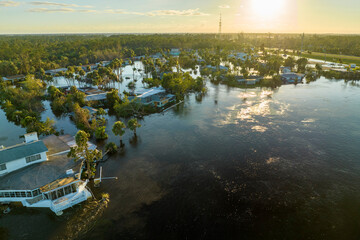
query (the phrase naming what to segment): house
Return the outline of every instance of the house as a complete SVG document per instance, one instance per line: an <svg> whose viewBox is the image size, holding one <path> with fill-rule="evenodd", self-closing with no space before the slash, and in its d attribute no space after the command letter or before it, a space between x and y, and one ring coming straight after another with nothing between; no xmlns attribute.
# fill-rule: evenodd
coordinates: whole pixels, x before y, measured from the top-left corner
<svg viewBox="0 0 360 240"><path fill-rule="evenodd" d="M163 55L159 52L158 53L151 55L150 54L150 58L155 59L163 59Z"/></svg>
<svg viewBox="0 0 360 240"><path fill-rule="evenodd" d="M69 69L65 68L57 68L59 69L54 69L45 71L45 74L49 75L54 76L59 73L61 72L65 72Z"/></svg>
<svg viewBox="0 0 360 240"><path fill-rule="evenodd" d="M49 161L37 161L39 163L10 173L0 177L0 204L19 203L24 207L43 208L48 208L60 216L63 210L67 209L77 204L85 201L92 196L91 193L86 186L89 181L83 181L78 177L81 175L82 165L80 161L76 162L72 159L67 157L67 154L76 143L73 136L66 135L58 137L54 135L43 138L42 144L46 145L46 150L48 154ZM35 140L35 134L29 137L35 143L40 142ZM88 143L89 149L97 148L93 144ZM29 147L27 151L33 151Z"/></svg>
<svg viewBox="0 0 360 240"><path fill-rule="evenodd" d="M96 64L89 64L85 65L82 65L81 68L85 71L87 72L90 71L96 70L98 67L98 65Z"/></svg>
<svg viewBox="0 0 360 240"><path fill-rule="evenodd" d="M238 60L244 61L246 60L248 56L247 54L242 52L237 52L239 53L236 53L228 55L229 60L230 58L234 58ZM249 59L251 59L251 56L249 56Z"/></svg>
<svg viewBox="0 0 360 240"><path fill-rule="evenodd" d="M81 109L85 109L88 110L90 115L92 116L96 116L96 115L98 111L97 109L87 106L85 106Z"/></svg>
<svg viewBox="0 0 360 240"><path fill-rule="evenodd" d="M173 48L170 50L170 54L171 56L175 56L175 57L180 55L180 53L181 53L179 49L175 48Z"/></svg>
<svg viewBox="0 0 360 240"><path fill-rule="evenodd" d="M131 100L135 99L141 102L142 104L147 105L152 105L156 107L162 107L166 105L166 104L170 102L175 101L175 95L169 94L167 94L165 89L161 87L156 87L158 88L154 88L142 90L135 93L134 96L129 96L129 100Z"/></svg>
<svg viewBox="0 0 360 240"><path fill-rule="evenodd" d="M245 76L236 76L236 81L241 84L250 85L254 85L260 82L263 78L264 77L258 76L249 76L246 78L243 77Z"/></svg>
<svg viewBox="0 0 360 240"><path fill-rule="evenodd" d="M15 75L13 76L3 77L3 80L6 81L11 81L13 83L17 81L19 81L24 80L26 76L24 75Z"/></svg>
<svg viewBox="0 0 360 240"><path fill-rule="evenodd" d="M280 72L283 73L291 73L292 71L290 67L280 67Z"/></svg>
<svg viewBox="0 0 360 240"><path fill-rule="evenodd" d="M105 92L99 89L90 87L87 87L83 88L79 88L78 90L86 94L85 99L86 102L91 101L97 101L101 102L106 100L106 96L108 92Z"/></svg>
<svg viewBox="0 0 360 240"><path fill-rule="evenodd" d="M281 80L285 83L301 83L303 80L305 76L305 74L294 73L290 72L291 73L284 73L279 76L281 76Z"/></svg>
<svg viewBox="0 0 360 240"><path fill-rule="evenodd" d="M224 71L228 71L229 68L224 66L220 65L218 67L210 65L208 65L204 68L207 69L208 69L212 71L218 71L216 70Z"/></svg>
<svg viewBox="0 0 360 240"><path fill-rule="evenodd" d="M36 132L33 133L25 134L25 142L20 144L5 148L0 149L0 176L17 170L28 166L37 163L42 162L47 160L46 152L48 152L48 148L44 145L43 141L39 140Z"/></svg>

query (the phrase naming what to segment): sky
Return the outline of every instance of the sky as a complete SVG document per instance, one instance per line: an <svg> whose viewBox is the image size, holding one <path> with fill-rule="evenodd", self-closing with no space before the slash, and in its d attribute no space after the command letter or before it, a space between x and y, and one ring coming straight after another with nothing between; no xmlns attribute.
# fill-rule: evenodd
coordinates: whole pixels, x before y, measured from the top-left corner
<svg viewBox="0 0 360 240"><path fill-rule="evenodd" d="M360 34L360 0L78 0L74 1L68 0L50 0L46 1L20 0L0 0L0 34L43 33L185 33L218 33L220 13L222 17L222 33L253 32L294 33L335 33Z"/></svg>

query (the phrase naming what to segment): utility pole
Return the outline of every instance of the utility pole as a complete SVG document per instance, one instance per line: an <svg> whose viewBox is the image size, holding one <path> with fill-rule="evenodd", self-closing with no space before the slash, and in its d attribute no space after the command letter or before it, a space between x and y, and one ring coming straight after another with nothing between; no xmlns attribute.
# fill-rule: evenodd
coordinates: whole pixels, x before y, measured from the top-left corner
<svg viewBox="0 0 360 240"><path fill-rule="evenodd" d="M220 14L219 26L219 30L218 34L220 39L221 39L222 25L222 22L221 13Z"/></svg>
<svg viewBox="0 0 360 240"><path fill-rule="evenodd" d="M304 53L303 52L304 36L305 36L303 32L302 37L301 49L301 53L300 54Z"/></svg>

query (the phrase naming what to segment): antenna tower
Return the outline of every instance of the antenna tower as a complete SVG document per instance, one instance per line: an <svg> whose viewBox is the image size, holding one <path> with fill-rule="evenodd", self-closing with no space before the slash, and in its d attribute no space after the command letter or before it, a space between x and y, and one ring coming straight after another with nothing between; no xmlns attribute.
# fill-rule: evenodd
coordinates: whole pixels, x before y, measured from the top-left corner
<svg viewBox="0 0 360 240"><path fill-rule="evenodd" d="M219 33L219 38L221 38L222 24L221 12L220 14L219 27L219 31L218 35Z"/></svg>

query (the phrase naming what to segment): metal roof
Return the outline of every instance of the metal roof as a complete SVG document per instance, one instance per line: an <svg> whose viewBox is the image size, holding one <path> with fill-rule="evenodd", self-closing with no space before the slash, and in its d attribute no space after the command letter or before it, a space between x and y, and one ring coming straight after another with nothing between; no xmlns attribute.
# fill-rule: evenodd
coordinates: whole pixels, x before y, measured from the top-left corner
<svg viewBox="0 0 360 240"><path fill-rule="evenodd" d="M24 143L20 144L0 150L0 164L1 164L9 162L23 158L44 152L47 152L48 150L43 141L34 141L36 142Z"/></svg>
<svg viewBox="0 0 360 240"><path fill-rule="evenodd" d="M153 88L144 92L142 92L139 96L138 94L137 98L146 98L151 96L156 95L160 93L165 93L166 91L166 90L160 87L158 88Z"/></svg>
<svg viewBox="0 0 360 240"><path fill-rule="evenodd" d="M101 93L97 94L88 95L85 97L85 101L96 101L105 100L106 98L107 93Z"/></svg>

